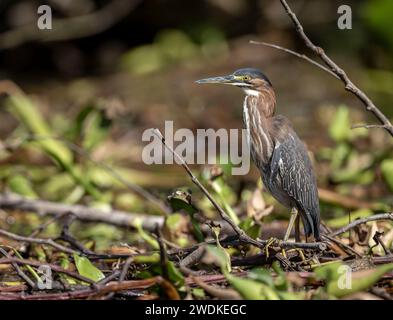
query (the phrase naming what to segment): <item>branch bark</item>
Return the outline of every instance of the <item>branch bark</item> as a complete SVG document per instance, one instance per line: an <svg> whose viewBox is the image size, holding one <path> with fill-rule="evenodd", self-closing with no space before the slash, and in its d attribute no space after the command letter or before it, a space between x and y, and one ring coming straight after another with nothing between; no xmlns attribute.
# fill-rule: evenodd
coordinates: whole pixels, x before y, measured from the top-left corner
<svg viewBox="0 0 393 320"><path fill-rule="evenodd" d="M29 199L13 194L0 194L0 208L7 209L36 212L41 215L51 215L64 214L71 211L79 220L89 222L102 222L122 227L133 226L136 219L141 219L143 228L152 232L155 230L157 224L161 226L164 220L163 216L156 216L144 214L127 212L118 210L106 211L81 205L71 205L35 199Z"/></svg>
<svg viewBox="0 0 393 320"><path fill-rule="evenodd" d="M330 237L334 237L341 234L346 232L351 229L361 224L363 224L371 221L386 220L393 220L393 213L381 213L383 214L378 214L364 218L358 219L350 223L346 226L329 234Z"/></svg>
<svg viewBox="0 0 393 320"><path fill-rule="evenodd" d="M255 240L250 237L230 219L228 215L222 208L215 200L208 191L199 181L188 166L182 157L170 146L166 142L160 131L156 128L153 132L161 141L166 148L172 152L172 153L190 177L192 181L205 195L220 215L221 218L228 223L239 237L240 241L251 244L262 249L265 246L260 242Z"/></svg>
<svg viewBox="0 0 393 320"><path fill-rule="evenodd" d="M302 25L295 14L285 0L280 0L280 1L286 12L292 21L295 27L298 34L308 48L318 56L324 63L345 85L345 89L353 94L362 102L365 107L367 111L371 112L379 121L384 129L393 137L393 126L389 119L379 110L368 96L358 87L352 82L344 70L335 63L325 52L321 47L315 45L306 34Z"/></svg>

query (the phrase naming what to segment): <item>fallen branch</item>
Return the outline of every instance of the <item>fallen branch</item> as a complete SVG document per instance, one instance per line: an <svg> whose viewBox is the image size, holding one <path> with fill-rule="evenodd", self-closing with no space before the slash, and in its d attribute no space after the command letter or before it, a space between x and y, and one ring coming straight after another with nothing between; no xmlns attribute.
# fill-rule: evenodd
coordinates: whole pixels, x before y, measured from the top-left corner
<svg viewBox="0 0 393 320"><path fill-rule="evenodd" d="M118 282L110 282L104 285L94 288L90 288L66 292L58 293L54 293L32 294L31 295L10 293L8 294L4 293L0 295L0 300L10 299L17 300L65 300L87 298L92 296L94 297L113 292L114 293L121 291L130 290L139 290L146 289L157 284L161 284L164 280L160 276L142 280L134 280L124 281L120 283Z"/></svg>
<svg viewBox="0 0 393 320"><path fill-rule="evenodd" d="M94 281L79 274L75 272L64 269L60 266L44 262L37 261L31 260L21 259L13 257L9 257L5 258L1 258L0 260L0 264L15 264L13 263L20 265L28 265L36 267L39 267L43 265L48 266L52 271L60 273L66 274L71 277L76 279L90 284L95 286L96 285Z"/></svg>
<svg viewBox="0 0 393 320"><path fill-rule="evenodd" d="M0 208L5 209L17 210L29 212L35 212L41 215L49 215L54 216L58 214L63 214L70 211L78 220L89 222L101 222L123 227L129 227L134 225L135 220L141 219L143 228L149 231L154 231L157 224L161 226L163 224L164 218L160 216L149 215L116 210L106 211L81 205L72 205L53 202L42 200L25 198L14 194L5 194L0 194Z"/></svg>
<svg viewBox="0 0 393 320"><path fill-rule="evenodd" d="M44 239L29 237L25 237L0 229L0 236L1 236L17 241L46 245L50 246L60 251L65 252L71 254L76 253L78 252L74 250L64 246L57 243L51 239Z"/></svg>
<svg viewBox="0 0 393 320"><path fill-rule="evenodd" d="M202 280L195 276L191 276L191 278L195 283L196 284L203 289L209 294L214 297L221 299L230 300L241 300L241 297L239 293L233 289L228 288L224 289L212 286L207 284Z"/></svg>
<svg viewBox="0 0 393 320"><path fill-rule="evenodd" d="M343 233L344 233L357 226L371 221L386 220L393 220L393 213L381 213L383 214L378 214L356 220L352 222L338 230L335 231L328 235L331 237L334 237Z"/></svg>
<svg viewBox="0 0 393 320"><path fill-rule="evenodd" d="M29 286L31 288L35 288L36 286L34 282L23 272L17 263L13 262L11 264L21 279L25 281ZM11 258L11 257L8 252L7 252L2 248L0 246L0 253L1 253L7 258Z"/></svg>

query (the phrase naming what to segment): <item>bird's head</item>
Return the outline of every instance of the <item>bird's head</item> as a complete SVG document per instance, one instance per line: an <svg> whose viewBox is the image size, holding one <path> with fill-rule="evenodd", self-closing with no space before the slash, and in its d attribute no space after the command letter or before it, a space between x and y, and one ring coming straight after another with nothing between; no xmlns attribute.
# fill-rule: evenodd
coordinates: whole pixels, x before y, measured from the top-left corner
<svg viewBox="0 0 393 320"><path fill-rule="evenodd" d="M254 68L245 68L234 71L234 73L226 76L212 77L199 80L195 82L199 84L210 83L226 84L236 86L243 89L247 94L258 95L262 91L268 88L271 89L272 85L268 78L259 70Z"/></svg>

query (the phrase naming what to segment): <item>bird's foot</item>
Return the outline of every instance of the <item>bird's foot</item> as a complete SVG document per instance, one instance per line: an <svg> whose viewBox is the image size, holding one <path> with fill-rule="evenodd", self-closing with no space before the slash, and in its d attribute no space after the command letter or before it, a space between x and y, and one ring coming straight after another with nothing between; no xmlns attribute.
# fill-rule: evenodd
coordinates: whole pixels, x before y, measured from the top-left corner
<svg viewBox="0 0 393 320"><path fill-rule="evenodd" d="M268 258L269 256L269 247L271 246L278 241L278 239L273 237L272 237L268 239L267 242L264 247L266 257Z"/></svg>
<svg viewBox="0 0 393 320"><path fill-rule="evenodd" d="M282 255L287 258L286 255L286 253L295 252L297 252L301 259L303 263L306 263L306 260L303 249L298 248L294 248L294 249L287 250L287 251L284 249L282 249Z"/></svg>

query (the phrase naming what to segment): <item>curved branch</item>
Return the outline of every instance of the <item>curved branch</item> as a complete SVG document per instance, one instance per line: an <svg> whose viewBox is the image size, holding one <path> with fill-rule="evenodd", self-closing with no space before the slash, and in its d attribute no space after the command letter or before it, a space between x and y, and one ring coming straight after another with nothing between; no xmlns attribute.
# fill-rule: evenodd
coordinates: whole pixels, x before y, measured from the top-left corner
<svg viewBox="0 0 393 320"><path fill-rule="evenodd" d="M324 63L334 74L338 76L340 80L344 83L345 89L355 95L364 105L367 111L373 113L375 117L379 120L385 130L393 137L393 126L389 119L380 111L366 94L352 82L344 70L337 65L325 52L321 47L315 45L305 33L303 27L298 19L296 15L289 6L285 0L280 0L286 12L292 21L295 27L297 32L308 48L312 50Z"/></svg>
<svg viewBox="0 0 393 320"><path fill-rule="evenodd" d="M61 41L86 37L94 35L107 30L133 10L140 2L140 0L119 0L115 1L109 1L108 5L92 13L75 17L53 20L53 28L50 30L39 30L36 25L30 25L22 26L12 30L0 34L0 50L9 49L20 45L29 41Z"/></svg>
<svg viewBox="0 0 393 320"><path fill-rule="evenodd" d="M351 229L361 224L363 224L371 221L386 220L393 220L393 213L385 213L381 214L377 214L369 217L358 219L350 223L344 227L329 234L330 238L341 234L346 232Z"/></svg>

